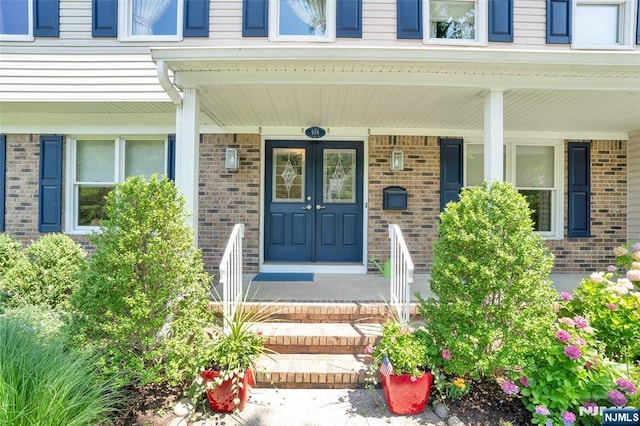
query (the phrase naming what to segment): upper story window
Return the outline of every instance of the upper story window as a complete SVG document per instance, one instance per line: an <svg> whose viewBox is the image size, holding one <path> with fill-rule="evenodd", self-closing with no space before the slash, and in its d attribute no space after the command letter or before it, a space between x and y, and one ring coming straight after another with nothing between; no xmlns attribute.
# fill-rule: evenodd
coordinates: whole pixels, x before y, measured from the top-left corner
<svg viewBox="0 0 640 426"><path fill-rule="evenodd" d="M563 166L561 144L555 143L533 142L529 143L519 142L507 142L505 146L504 164L505 180L513 183L521 194L525 196L530 205L535 231L548 238L562 238L563 204ZM480 185L484 178L484 148L482 144L470 144L464 145L465 167L464 173L466 186Z"/></svg>
<svg viewBox="0 0 640 426"><path fill-rule="evenodd" d="M486 44L487 22L487 0L450 0L444 1L430 0L424 8L425 17L424 22L428 22L428 27L425 32L425 41L430 43L453 44Z"/></svg>
<svg viewBox="0 0 640 426"><path fill-rule="evenodd" d="M573 42L573 47L580 48L605 48L628 47L632 45L632 36L634 21L633 0L574 0L575 12L573 16L574 37Z"/></svg>
<svg viewBox="0 0 640 426"><path fill-rule="evenodd" d="M106 139L96 138L68 139L67 207L66 212L67 228L68 232L87 232L95 229L104 217L103 209L106 202L105 198L109 192L115 188L116 183L124 181L127 177L143 175L148 180L153 173L164 173L167 168L166 160L167 144L164 138L148 137L144 138L118 138Z"/></svg>
<svg viewBox="0 0 640 426"><path fill-rule="evenodd" d="M32 0L0 0L0 40L14 40L18 41L25 40L33 40L32 23L33 9L33 4Z"/></svg>
<svg viewBox="0 0 640 426"><path fill-rule="evenodd" d="M183 0L122 0L118 2L120 21L118 38L121 40L138 41L175 41L182 40L183 24Z"/></svg>
<svg viewBox="0 0 640 426"><path fill-rule="evenodd" d="M316 41L334 41L336 37L336 0L271 0L269 14L269 36L271 40Z"/></svg>

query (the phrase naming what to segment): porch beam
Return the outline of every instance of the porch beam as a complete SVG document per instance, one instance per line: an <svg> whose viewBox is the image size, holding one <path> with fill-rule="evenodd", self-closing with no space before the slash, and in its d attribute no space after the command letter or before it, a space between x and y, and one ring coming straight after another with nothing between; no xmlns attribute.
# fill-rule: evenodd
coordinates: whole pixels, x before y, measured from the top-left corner
<svg viewBox="0 0 640 426"><path fill-rule="evenodd" d="M196 88L183 88L183 102L182 107L176 107L176 159L175 182L177 187L185 198L189 224L192 226L194 234L194 243L197 247L198 235L198 187L199 165L199 122L200 102L198 93Z"/></svg>
<svg viewBox="0 0 640 426"><path fill-rule="evenodd" d="M411 68L381 69L379 64L368 67L345 67L310 66L306 69L300 70L290 66L282 68L269 69L269 64L265 64L262 69L250 69L230 70L222 69L195 71L175 71L175 81L178 86L215 86L233 84L282 84L285 80L287 84L306 85L348 85L367 86L372 85L438 87L458 87L483 89L489 86L502 90L515 89L548 90L576 90L599 91L611 90L636 92L640 91L640 79L637 75L625 75L625 78L613 78L609 75L593 74L572 75L565 72L549 75L549 70L541 70L537 73L532 71L533 65L527 69L511 69L507 66L497 71L493 69L482 70L481 65L458 67L453 63L451 69L441 65L426 65L421 68Z"/></svg>
<svg viewBox="0 0 640 426"><path fill-rule="evenodd" d="M503 164L504 124L503 111L503 99L504 95L503 91L492 89L486 94L484 109L484 181L504 181Z"/></svg>

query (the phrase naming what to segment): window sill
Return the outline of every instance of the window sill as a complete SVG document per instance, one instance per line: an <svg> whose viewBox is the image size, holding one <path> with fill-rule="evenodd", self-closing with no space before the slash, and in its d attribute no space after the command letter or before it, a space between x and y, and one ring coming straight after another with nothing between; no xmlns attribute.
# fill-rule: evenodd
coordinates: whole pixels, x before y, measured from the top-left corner
<svg viewBox="0 0 640 426"><path fill-rule="evenodd" d="M485 47L489 44L485 41L472 40L450 39L437 39L429 38L423 40L423 44L427 45L438 46L444 46L451 47L449 46L476 47Z"/></svg>

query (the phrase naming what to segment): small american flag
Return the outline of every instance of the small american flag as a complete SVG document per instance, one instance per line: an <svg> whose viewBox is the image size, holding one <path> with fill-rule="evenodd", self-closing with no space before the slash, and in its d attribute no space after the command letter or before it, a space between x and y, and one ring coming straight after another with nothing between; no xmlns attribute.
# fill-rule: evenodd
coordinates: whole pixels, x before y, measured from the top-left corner
<svg viewBox="0 0 640 426"><path fill-rule="evenodd" d="M386 354L383 358L382 363L380 367L380 371L388 380L389 376L393 373L393 368Z"/></svg>

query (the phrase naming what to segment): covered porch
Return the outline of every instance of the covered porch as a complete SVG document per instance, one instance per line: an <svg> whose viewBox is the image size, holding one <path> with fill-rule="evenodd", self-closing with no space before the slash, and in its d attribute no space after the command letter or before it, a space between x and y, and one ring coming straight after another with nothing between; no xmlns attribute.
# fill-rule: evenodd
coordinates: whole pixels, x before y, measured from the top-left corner
<svg viewBox="0 0 640 426"><path fill-rule="evenodd" d="M390 281L379 274L346 274L314 273L312 281L253 281L256 274L243 274L243 295L246 295L247 301L263 302L322 303L384 303L390 301ZM572 292L587 275L575 274L551 274L550 278L558 292ZM419 292L424 299L433 295L429 287L430 274L415 274L411 286L412 302L416 302L415 292ZM223 287L219 284L215 284L215 289L221 296Z"/></svg>

